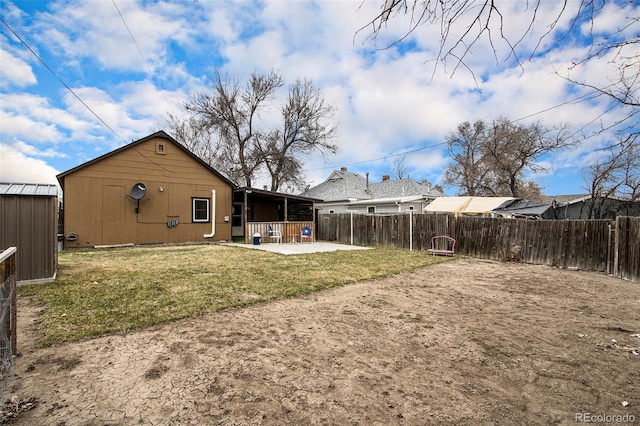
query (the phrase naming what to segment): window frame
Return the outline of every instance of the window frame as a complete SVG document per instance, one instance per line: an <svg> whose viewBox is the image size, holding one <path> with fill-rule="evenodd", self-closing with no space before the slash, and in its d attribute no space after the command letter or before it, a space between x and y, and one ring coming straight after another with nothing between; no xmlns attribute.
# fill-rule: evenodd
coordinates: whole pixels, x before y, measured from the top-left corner
<svg viewBox="0 0 640 426"><path fill-rule="evenodd" d="M208 198L202 197L192 197L192 223L210 223L211 219L211 207L210 202L212 201ZM196 217L196 213L201 211L196 208L196 202L206 202L206 219L200 219Z"/></svg>

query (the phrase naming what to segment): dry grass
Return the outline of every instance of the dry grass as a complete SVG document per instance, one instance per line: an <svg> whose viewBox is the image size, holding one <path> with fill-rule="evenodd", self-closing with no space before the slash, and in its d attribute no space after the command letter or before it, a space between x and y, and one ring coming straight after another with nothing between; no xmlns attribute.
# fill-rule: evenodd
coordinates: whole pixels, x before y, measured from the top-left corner
<svg viewBox="0 0 640 426"><path fill-rule="evenodd" d="M191 246L141 247L103 250L69 251L60 253L58 279L52 284L19 287L20 296L33 296L35 302L44 306L45 310L40 327L43 346L111 333L119 332L219 310L285 297L292 297L340 285L377 278L415 269L447 260L420 252L382 248L367 250L288 256L267 252L216 245L195 245Z"/></svg>

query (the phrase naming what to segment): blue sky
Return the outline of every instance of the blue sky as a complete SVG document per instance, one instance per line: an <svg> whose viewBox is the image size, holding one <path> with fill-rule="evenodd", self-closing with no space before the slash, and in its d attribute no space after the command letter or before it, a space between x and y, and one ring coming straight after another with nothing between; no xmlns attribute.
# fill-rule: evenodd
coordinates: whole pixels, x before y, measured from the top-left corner
<svg viewBox="0 0 640 426"><path fill-rule="evenodd" d="M312 156L304 160L307 184L316 185L342 166L378 181L392 170L393 163L404 151L409 177L439 185L448 160L444 144L445 136L464 121L489 120L503 116L525 124L537 121L549 126L567 123L573 131L589 133L620 118L622 112L602 97L582 102L567 102L588 93L559 77L575 58L580 58L589 47L580 32L560 46L519 65L509 58L505 44L496 43L496 55L487 44L476 45L466 60L476 73L480 94L472 75L460 68L453 74L451 64L434 66L433 59L438 47L438 28L421 27L404 43L391 49L376 49L405 34L409 23L404 18L392 19L375 44L358 30L380 12L380 1L165 1L94 0L42 1L1 1L0 16L52 69L56 77L2 24L0 34L0 182L56 183L56 174L166 127L167 112L182 114L181 104L192 94L205 90L215 67L244 79L253 71L266 72L275 67L289 84L300 78L310 79L323 90L326 101L336 107L339 153L326 157ZM585 193L582 169L600 155L598 149L612 142L613 134L606 134L540 160L547 171L530 177L549 195ZM595 27L601 35L615 30L631 16L640 16L640 7L627 2L609 5L599 13ZM523 2L502 1L502 7L510 34L517 36L530 20ZM573 71L575 77L605 84L609 73L606 57ZM546 28L542 25L521 43L524 50L535 45ZM539 13L539 22L552 15L561 4L550 0ZM279 108L275 99L272 110L262 115L266 123ZM569 11L556 30L565 29L571 15ZM638 33L638 22L627 30ZM456 188L445 188L448 195L454 195ZM81 103L57 78L71 88Z"/></svg>

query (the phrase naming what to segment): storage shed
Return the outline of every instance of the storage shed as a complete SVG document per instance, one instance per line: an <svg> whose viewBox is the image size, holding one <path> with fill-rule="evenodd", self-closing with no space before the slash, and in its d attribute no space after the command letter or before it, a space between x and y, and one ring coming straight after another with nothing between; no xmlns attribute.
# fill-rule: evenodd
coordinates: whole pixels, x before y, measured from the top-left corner
<svg viewBox="0 0 640 426"><path fill-rule="evenodd" d="M17 281L46 280L56 279L57 263L58 189L57 185L44 184L0 183L0 251L12 247L17 247L16 261L17 265Z"/></svg>

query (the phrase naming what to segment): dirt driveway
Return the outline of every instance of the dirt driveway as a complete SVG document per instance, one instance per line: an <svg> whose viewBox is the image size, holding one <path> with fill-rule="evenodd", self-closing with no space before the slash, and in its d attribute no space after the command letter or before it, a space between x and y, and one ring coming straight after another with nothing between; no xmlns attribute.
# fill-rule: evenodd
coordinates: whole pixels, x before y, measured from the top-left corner
<svg viewBox="0 0 640 426"><path fill-rule="evenodd" d="M21 356L16 359L16 392L21 399L36 398L35 408L20 415L17 425L140 425L381 424L575 424L576 420L633 420L640 425L640 285L594 273L566 271L539 266L461 259L406 274L352 285L307 296L221 312L120 335L114 335L46 349L35 348L37 310L24 299L19 306L19 341Z"/></svg>

